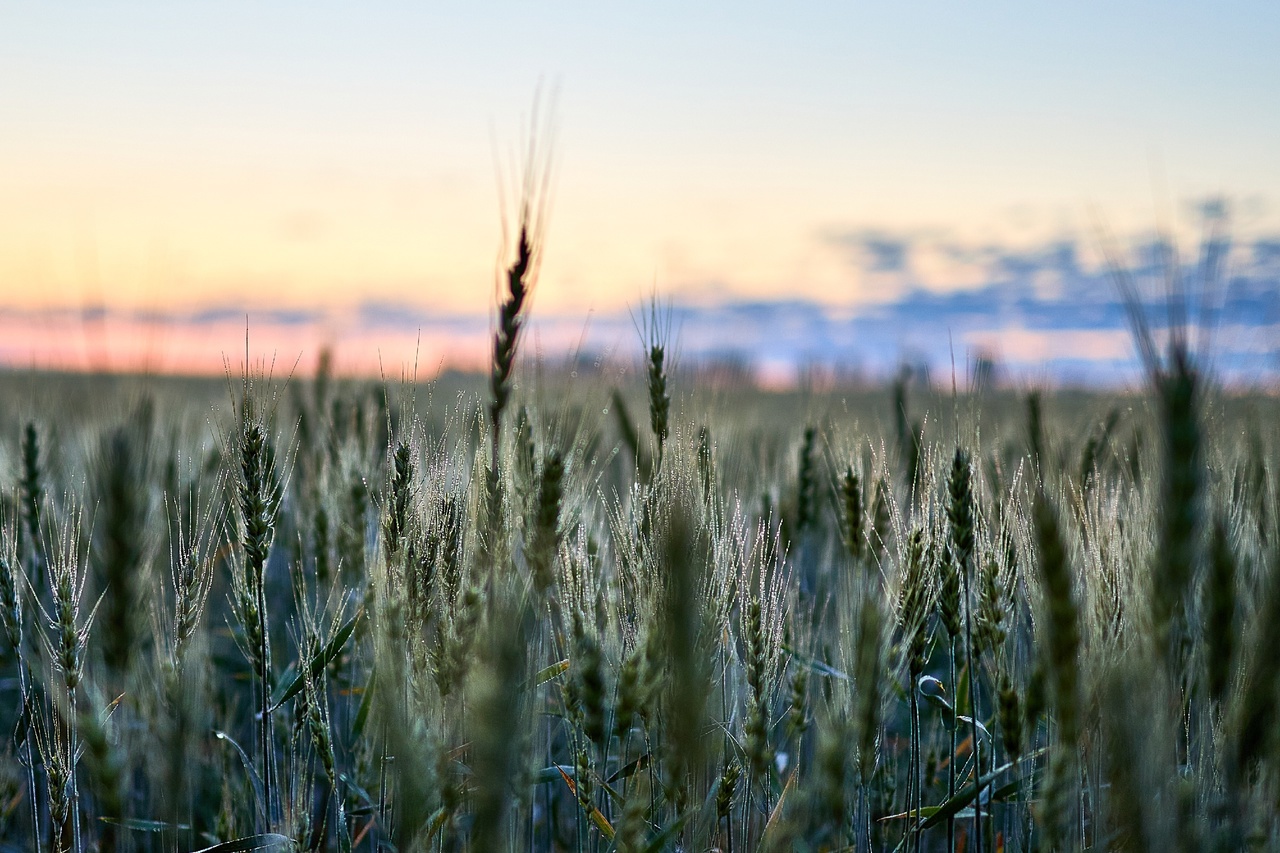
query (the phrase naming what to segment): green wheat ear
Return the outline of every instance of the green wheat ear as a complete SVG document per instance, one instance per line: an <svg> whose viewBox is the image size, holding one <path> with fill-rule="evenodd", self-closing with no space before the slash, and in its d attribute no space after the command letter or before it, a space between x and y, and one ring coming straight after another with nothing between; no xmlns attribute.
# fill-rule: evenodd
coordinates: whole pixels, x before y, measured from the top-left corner
<svg viewBox="0 0 1280 853"><path fill-rule="evenodd" d="M764 779L773 761L773 752L769 741L770 719L768 672L768 662L766 654L761 602L759 597L752 597L746 609L743 628L746 676L750 694L744 727L745 747L751 772L755 779Z"/></svg>
<svg viewBox="0 0 1280 853"><path fill-rule="evenodd" d="M564 485L565 471L563 460L557 451L552 450L544 457L538 487L538 496L531 540L526 555L535 588L539 594L545 593L556 581L556 559L562 536L560 521Z"/></svg>
<svg viewBox="0 0 1280 853"><path fill-rule="evenodd" d="M796 531L798 536L812 528L816 522L816 496L817 488L814 455L816 436L816 431L811 425L805 429L800 450L797 487L796 516Z"/></svg>
<svg viewBox="0 0 1280 853"><path fill-rule="evenodd" d="M1059 733L1051 754L1049 779L1046 788L1046 828L1053 843L1063 843L1069 838L1076 784L1077 765L1075 752L1080 732L1080 683L1079 660L1080 637L1079 614L1067 552L1056 510L1042 489L1035 500L1033 515L1038 563L1043 592L1049 673Z"/></svg>
<svg viewBox="0 0 1280 853"><path fill-rule="evenodd" d="M389 494L389 500L383 530L384 547L388 563L396 570L400 570L398 559L407 545L406 539L409 533L411 507L413 499L413 480L415 472L411 446L407 441L400 441L394 451Z"/></svg>
<svg viewBox="0 0 1280 853"><path fill-rule="evenodd" d="M878 559L883 561L890 545L891 533L891 510L892 494L887 480L883 477L879 477L876 481L874 496L871 509L872 527L870 538L872 549Z"/></svg>
<svg viewBox="0 0 1280 853"><path fill-rule="evenodd" d="M22 434L21 445L22 470L20 482L20 495L23 523L19 529L19 550L24 560L31 562L32 584L39 591L43 585L42 573L44 560L42 552L41 517L45 487L41 458L39 434L34 422L28 422Z"/></svg>

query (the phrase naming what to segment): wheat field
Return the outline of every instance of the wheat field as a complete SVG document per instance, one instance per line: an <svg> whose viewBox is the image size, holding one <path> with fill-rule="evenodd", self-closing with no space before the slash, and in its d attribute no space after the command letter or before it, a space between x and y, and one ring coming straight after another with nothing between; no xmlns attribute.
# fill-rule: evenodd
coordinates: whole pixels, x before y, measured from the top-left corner
<svg viewBox="0 0 1280 853"><path fill-rule="evenodd" d="M10 850L797 851L1280 850L1280 605L1276 400L1225 392L1184 336L1135 331L1148 370L1133 393L935 391L902 381L880 390L775 393L703 384L697 372L680 370L658 307L644 314L640 368L573 377L521 355L538 244L522 232L503 282L489 376L423 383L341 380L328 367L282 377L253 362L221 381L13 374L1 379L0 603L4 632L0 693L0 840Z"/></svg>

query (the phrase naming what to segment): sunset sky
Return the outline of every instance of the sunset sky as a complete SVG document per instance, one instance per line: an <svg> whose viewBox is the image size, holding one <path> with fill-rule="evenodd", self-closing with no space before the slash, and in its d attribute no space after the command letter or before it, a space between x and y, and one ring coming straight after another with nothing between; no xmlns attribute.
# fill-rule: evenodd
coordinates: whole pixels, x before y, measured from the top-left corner
<svg viewBox="0 0 1280 853"><path fill-rule="evenodd" d="M940 299L1006 282L1044 298L1068 302L1075 280L1095 280L1099 225L1140 260L1156 229L1169 229L1192 257L1212 199L1226 200L1235 268L1244 269L1265 310L1273 310L1280 228L1280 14L1277 3L650 3L633 5L570 3L97 3L90 5L0 3L0 326L0 361L75 364L51 354L42 334L73 316L84 340L129 361L151 352L162 370L217 365L246 312L268 345L297 354L327 340L354 364L369 364L380 337L371 315L400 312L399 347L435 318L479 318L480 351L502 243L501 185L511 188L537 96L550 120L554 191L536 313L573 327L592 315L612 322L655 290L683 306L812 302L833 322L854 322L922 295ZM1251 318L1263 358L1274 356L1278 316ZM1023 354L1022 328L1006 337L1005 348ZM1053 357L1032 344L1026 359Z"/></svg>

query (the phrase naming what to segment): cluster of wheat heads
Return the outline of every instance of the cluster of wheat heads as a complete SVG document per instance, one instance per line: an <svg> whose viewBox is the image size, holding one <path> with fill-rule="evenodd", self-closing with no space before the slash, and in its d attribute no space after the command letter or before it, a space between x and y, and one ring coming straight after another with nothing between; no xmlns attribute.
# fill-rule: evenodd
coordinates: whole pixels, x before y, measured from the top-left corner
<svg viewBox="0 0 1280 853"><path fill-rule="evenodd" d="M647 323L642 388L523 380L518 355L539 246L533 227L517 236L495 329L492 371L484 388L460 392L337 381L327 370L284 384L246 378L212 414L200 395L95 407L122 415L66 415L58 398L5 426L8 495L0 506L0 614L4 625L0 713L0 842L14 849L579 851L1279 849L1280 583L1273 400L1242 404L1219 394L1183 347L1152 363L1150 399L923 398L911 419L905 383L875 407L702 396L673 372L662 323Z"/></svg>

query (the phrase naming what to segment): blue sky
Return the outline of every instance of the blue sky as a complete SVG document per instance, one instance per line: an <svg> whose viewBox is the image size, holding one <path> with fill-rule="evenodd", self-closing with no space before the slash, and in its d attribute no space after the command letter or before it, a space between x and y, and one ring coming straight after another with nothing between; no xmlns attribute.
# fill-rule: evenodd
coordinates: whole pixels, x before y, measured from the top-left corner
<svg viewBox="0 0 1280 853"><path fill-rule="evenodd" d="M105 3L79 7L0 4L0 251L0 304L22 312L99 305L187 316L208 306L350 314L368 302L407 305L426 312L482 315L491 304L502 235L499 184L510 186L536 93L553 104L554 198L536 310L557 316L624 313L653 290L693 305L809 300L832 312L864 312L921 293L979 292L1013 272L1005 262L1069 244L1081 268L1096 271L1099 228L1135 252L1160 229L1194 252L1205 198L1226 198L1235 245L1246 248L1280 233L1280 5L1273 3L863 3L542 4Z"/></svg>

